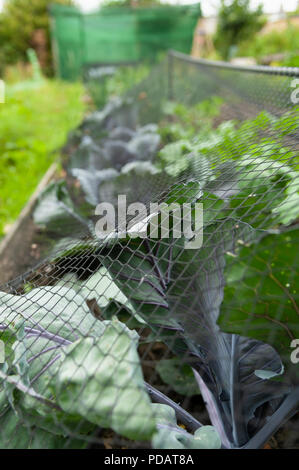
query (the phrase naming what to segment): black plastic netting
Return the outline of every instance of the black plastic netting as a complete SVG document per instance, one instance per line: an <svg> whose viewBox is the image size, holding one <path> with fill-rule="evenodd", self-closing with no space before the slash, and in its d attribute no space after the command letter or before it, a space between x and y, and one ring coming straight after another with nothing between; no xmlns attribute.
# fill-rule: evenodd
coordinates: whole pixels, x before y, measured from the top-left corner
<svg viewBox="0 0 299 470"><path fill-rule="evenodd" d="M38 264L16 279L2 286L0 294L1 365L0 370L0 448L179 448L183 449L231 447L260 448L267 444L274 448L298 448L298 348L299 344L298 273L299 160L298 155L298 69L246 68L195 60L173 51L147 78L124 97L111 100L105 108L88 116L70 138L65 149L65 178L53 181L41 195L32 216L43 248ZM120 210L125 196L127 207L135 202L124 221ZM165 207L169 209L167 227L165 223ZM153 204L164 202L163 206L153 209Z"/></svg>

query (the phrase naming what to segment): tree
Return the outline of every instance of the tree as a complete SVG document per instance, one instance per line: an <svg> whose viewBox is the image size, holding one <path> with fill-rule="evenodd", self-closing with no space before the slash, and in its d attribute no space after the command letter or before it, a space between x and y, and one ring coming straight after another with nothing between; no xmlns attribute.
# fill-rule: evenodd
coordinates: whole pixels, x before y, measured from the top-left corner
<svg viewBox="0 0 299 470"><path fill-rule="evenodd" d="M50 31L49 8L50 4L55 3L66 5L73 5L73 0L10 0L6 0L4 6L3 12L0 16L0 61L5 65L27 60L27 51L29 47L35 49L40 60L43 69L47 74L51 73L52 65Z"/></svg>
<svg viewBox="0 0 299 470"><path fill-rule="evenodd" d="M219 13L217 30L214 39L215 47L226 61L232 54L232 50L234 46L238 46L239 43L254 36L263 26L265 24L265 20L263 14L262 6L260 5L255 9L250 9L250 0L230 0L229 3L225 0L221 0L221 5Z"/></svg>

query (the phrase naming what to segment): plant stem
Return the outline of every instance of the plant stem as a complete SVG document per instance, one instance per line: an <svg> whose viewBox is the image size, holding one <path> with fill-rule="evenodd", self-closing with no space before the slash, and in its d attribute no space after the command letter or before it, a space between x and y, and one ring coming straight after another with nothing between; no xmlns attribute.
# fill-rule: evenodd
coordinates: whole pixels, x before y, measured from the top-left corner
<svg viewBox="0 0 299 470"><path fill-rule="evenodd" d="M185 425L188 430L193 433L199 428L204 426L198 421L190 414L179 405L165 395L161 392L153 387L149 384L145 382L146 387L148 391L154 402L167 405L173 408L175 411L177 418L181 423Z"/></svg>
<svg viewBox="0 0 299 470"><path fill-rule="evenodd" d="M281 406L273 414L263 428L258 431L241 449L259 449L263 447L277 430L289 419L298 411L299 407L299 387L295 387L291 393L287 397L283 402Z"/></svg>

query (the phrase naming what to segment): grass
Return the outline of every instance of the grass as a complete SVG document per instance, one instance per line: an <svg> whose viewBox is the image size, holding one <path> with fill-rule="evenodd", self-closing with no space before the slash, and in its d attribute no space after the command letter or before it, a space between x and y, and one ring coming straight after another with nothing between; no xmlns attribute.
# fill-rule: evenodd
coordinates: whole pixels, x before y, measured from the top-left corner
<svg viewBox="0 0 299 470"><path fill-rule="evenodd" d="M44 81L41 86L35 88L19 89L7 86L6 102L0 105L0 238L4 235L8 228L17 218L20 212L28 200L46 171L59 154L58 150L65 142L68 132L80 123L86 109L86 105L83 100L84 90L83 85L78 83L70 84L57 81Z"/></svg>

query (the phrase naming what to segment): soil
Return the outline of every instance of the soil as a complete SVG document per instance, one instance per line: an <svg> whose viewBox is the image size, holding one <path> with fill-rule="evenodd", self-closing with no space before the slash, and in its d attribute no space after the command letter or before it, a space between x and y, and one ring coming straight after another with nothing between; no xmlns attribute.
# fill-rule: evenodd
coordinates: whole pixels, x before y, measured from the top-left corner
<svg viewBox="0 0 299 470"><path fill-rule="evenodd" d="M1 290L7 290L7 286L5 286L9 281L13 281L9 284L14 285L18 284L18 277L36 265L40 259L42 253L46 247L45 241L41 241L41 235L39 229L35 226L31 217L29 217L24 220L19 229L3 253L0 258L0 282Z"/></svg>

